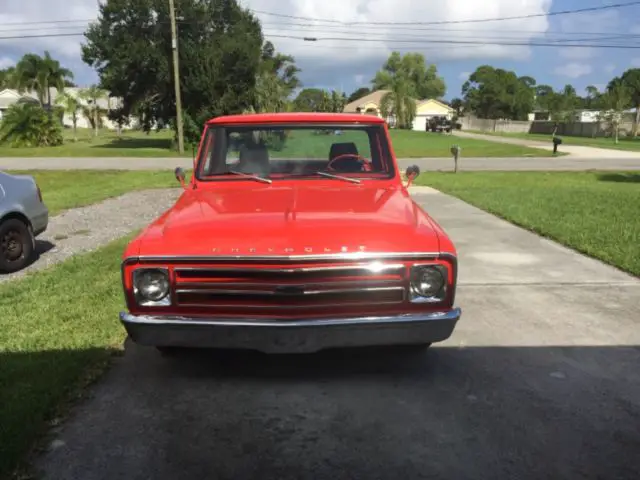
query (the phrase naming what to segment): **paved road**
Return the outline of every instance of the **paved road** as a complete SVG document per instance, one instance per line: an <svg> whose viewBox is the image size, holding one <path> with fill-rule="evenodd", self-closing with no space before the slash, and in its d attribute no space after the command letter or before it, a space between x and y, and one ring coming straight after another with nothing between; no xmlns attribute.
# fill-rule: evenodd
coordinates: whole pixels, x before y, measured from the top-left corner
<svg viewBox="0 0 640 480"><path fill-rule="evenodd" d="M640 152L635 152L586 146L570 145L571 140L562 136L564 143L559 146L559 151L567 153L572 157L576 158L593 159L599 159L603 158L610 159L627 159L629 158L640 159ZM534 148L541 148L547 150L553 150L553 146L551 142L547 142L503 136L479 134L475 133L460 131L455 131L454 135L461 137L518 145Z"/></svg>
<svg viewBox="0 0 640 480"><path fill-rule="evenodd" d="M501 158L467 158L463 156L459 163L459 169L468 171L491 170L607 170L640 170L640 158L576 158L568 156L552 158L544 157L539 158L527 157ZM49 169L53 170L68 169L117 169L130 170L163 169L171 170L178 166L185 168L192 168L191 159L187 158L14 158L0 158L0 170L31 169ZM410 159L399 159L399 164L403 169L410 165L416 164L423 170L427 171L442 170L447 171L453 169L453 161L449 158L412 158Z"/></svg>
<svg viewBox="0 0 640 480"><path fill-rule="evenodd" d="M632 479L640 469L640 334L637 307L640 303L640 281L520 229L450 197L419 187L413 193L457 242L461 260L459 302L464 315L452 339L415 356L377 350L336 352L302 357L195 353L171 360L160 357L154 350L126 343L126 353L55 434L50 451L36 463L46 478L96 480L117 478L167 480L202 478L229 479L390 479L449 478L458 480L487 478Z"/></svg>

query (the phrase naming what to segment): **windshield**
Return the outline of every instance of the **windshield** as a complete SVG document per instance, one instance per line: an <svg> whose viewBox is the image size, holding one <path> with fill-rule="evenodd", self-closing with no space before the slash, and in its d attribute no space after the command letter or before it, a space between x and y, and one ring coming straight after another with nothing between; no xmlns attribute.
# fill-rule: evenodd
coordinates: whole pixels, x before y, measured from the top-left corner
<svg viewBox="0 0 640 480"><path fill-rule="evenodd" d="M380 125L298 125L267 126L263 125L213 126L207 127L199 158L197 176L198 180L248 180L299 178L332 179L336 181L389 178L394 174L393 163L391 159L384 128Z"/></svg>

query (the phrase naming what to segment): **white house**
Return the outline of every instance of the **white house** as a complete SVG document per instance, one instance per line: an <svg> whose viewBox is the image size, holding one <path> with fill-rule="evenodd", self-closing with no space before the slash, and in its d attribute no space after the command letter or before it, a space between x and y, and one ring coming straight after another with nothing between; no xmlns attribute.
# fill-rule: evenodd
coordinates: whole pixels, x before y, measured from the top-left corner
<svg viewBox="0 0 640 480"><path fill-rule="evenodd" d="M38 103L38 97L36 92L27 92L21 93L13 89L5 89L0 92L0 121L5 111L11 106L19 102L31 102ZM120 100L114 97L108 96L98 99L97 103L102 110L107 112L118 107ZM91 128L91 124L89 120L80 109L77 114L77 128ZM75 87L67 87L63 91L78 99L80 92L84 89ZM108 119L107 115L102 116L103 127L115 130L118 125ZM63 117L63 125L67 127L73 127L72 117L69 113L65 113ZM51 101L52 105L56 105L56 101L60 94L55 88L51 88ZM80 99L80 103L85 106L89 104L85 99ZM128 126L123 126L124 129L133 127L133 122Z"/></svg>

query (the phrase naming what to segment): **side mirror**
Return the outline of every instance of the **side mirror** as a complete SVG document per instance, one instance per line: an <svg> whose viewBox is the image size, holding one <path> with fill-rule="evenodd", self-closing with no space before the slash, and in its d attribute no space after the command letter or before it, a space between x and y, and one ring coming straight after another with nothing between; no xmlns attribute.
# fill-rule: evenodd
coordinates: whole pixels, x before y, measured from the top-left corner
<svg viewBox="0 0 640 480"><path fill-rule="evenodd" d="M408 180L407 188L408 187L409 187L414 179L418 177L420 173L420 168L416 165L412 165L407 168L405 174Z"/></svg>
<svg viewBox="0 0 640 480"><path fill-rule="evenodd" d="M186 178L183 168L179 167L177 167L174 172L176 178L184 189L186 189L185 176Z"/></svg>

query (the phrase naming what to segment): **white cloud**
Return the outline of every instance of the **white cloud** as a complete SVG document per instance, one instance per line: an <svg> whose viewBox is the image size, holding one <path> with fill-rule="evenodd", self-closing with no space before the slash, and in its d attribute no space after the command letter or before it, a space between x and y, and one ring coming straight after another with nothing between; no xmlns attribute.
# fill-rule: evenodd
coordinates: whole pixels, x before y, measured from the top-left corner
<svg viewBox="0 0 640 480"><path fill-rule="evenodd" d="M635 68L640 68L640 57L634 57L636 58L632 58L630 62L630 65Z"/></svg>
<svg viewBox="0 0 640 480"><path fill-rule="evenodd" d="M574 79L590 74L593 70L592 66L585 64L573 62L568 64L559 66L554 69L554 72L556 75L568 77Z"/></svg>
<svg viewBox="0 0 640 480"><path fill-rule="evenodd" d="M468 80L470 75L471 75L471 72L465 71L466 72L461 72L458 76L459 79L465 81L467 81Z"/></svg>
<svg viewBox="0 0 640 480"><path fill-rule="evenodd" d="M450 0L446 2L417 2L410 0L242 0L242 5L249 8L293 16L330 19L344 23L314 22L257 14L264 23L265 33L296 36L337 37L363 40L367 38L374 41L322 40L312 43L297 39L273 38L279 49L285 50L300 58L322 59L330 63L360 61L364 58L385 58L391 50L422 50L429 59L444 58L499 58L522 59L529 55L528 47L485 45L486 40L513 39L516 35L519 41L528 41L541 35L536 33L548 29L548 20L544 17L506 21L444 26L396 26L348 25L352 22L380 22L451 21L541 14L550 10L552 0L529 0L523 3L510 0L495 0L484 2L473 0ZM1 0L0 5L0 24L4 28L8 22L27 22L61 20L85 20L95 18L97 11L97 0ZM78 58L82 36L4 40L3 45L19 46L21 50L32 49L39 51L47 48L59 55ZM30 31L15 31L18 35L83 32L86 21L72 24L59 24L57 28L38 28L29 25ZM470 41L474 44L448 45L428 43L440 40ZM391 39L416 40L417 44L390 42ZM302 26L311 23L317 26ZM77 31L70 26L77 25Z"/></svg>
<svg viewBox="0 0 640 480"><path fill-rule="evenodd" d="M488 41L510 41L526 42L542 36L539 32L547 31L549 21L544 17L539 17L501 22L476 23L463 25L379 25L351 24L355 22L393 22L397 23L423 21L427 22L450 21L516 16L546 13L550 8L552 0L530 0L526 2L514 2L510 0L493 0L485 3L474 0L451 0L444 2L416 2L412 0L353 0L349 2L342 0L243 0L245 5L254 9L294 16L337 21L343 24L290 19L258 14L263 23L266 35L272 34L318 37L318 42L305 42L299 39L272 39L278 48L290 52L298 58L328 59L331 63L361 61L368 59L384 59L392 50L409 51L422 51L429 60L482 58L486 59L504 58L521 60L530 56L529 48L525 46L506 46L486 45ZM450 44L434 43L444 41L470 42L467 44ZM328 37L342 40L321 40Z"/></svg>
<svg viewBox="0 0 640 480"><path fill-rule="evenodd" d="M79 61L80 49L80 44L84 39L83 35L73 36L67 34L82 33L85 29L89 19L96 19L98 7L96 0L1 0L0 5L0 24L3 30L1 36L5 37L14 36L30 36L52 34L65 34L69 36L30 38L4 39L1 44L3 48L11 48L22 53L29 51L42 52L47 49L54 55ZM65 21L65 23L50 24L51 21ZM77 22L67 22L67 20L80 20ZM49 22L45 23L35 24L35 22Z"/></svg>
<svg viewBox="0 0 640 480"><path fill-rule="evenodd" d="M604 66L604 70L607 74L611 74L615 71L616 67L616 65L614 64L608 64Z"/></svg>
<svg viewBox="0 0 640 480"><path fill-rule="evenodd" d="M2 56L4 57L0 57L0 69L5 69L7 68L15 65L15 60L7 56Z"/></svg>

